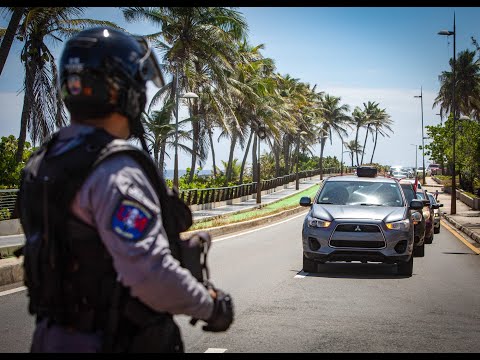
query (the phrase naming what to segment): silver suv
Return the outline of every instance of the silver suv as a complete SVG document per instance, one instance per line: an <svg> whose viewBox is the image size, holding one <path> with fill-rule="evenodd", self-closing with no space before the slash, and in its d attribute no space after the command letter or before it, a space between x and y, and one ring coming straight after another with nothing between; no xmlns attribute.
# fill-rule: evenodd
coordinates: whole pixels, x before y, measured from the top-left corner
<svg viewBox="0 0 480 360"><path fill-rule="evenodd" d="M302 197L299 205L311 207L304 221L302 233L303 247L303 268L305 272L317 272L317 264L326 262L345 261L377 262L397 264L397 274L411 277L413 268L413 247L414 241L412 213L423 208L423 203L419 200L412 200L408 205L399 183L395 179L377 176L375 167L359 167L355 176L332 176L325 180L316 194L312 203L309 197Z"/></svg>

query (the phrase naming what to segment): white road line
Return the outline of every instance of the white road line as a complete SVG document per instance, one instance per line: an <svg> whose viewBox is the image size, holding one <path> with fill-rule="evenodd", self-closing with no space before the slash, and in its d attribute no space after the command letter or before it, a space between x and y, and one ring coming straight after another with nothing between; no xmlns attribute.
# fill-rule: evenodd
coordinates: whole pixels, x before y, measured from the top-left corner
<svg viewBox="0 0 480 360"><path fill-rule="evenodd" d="M22 286L20 287L8 290L1 292L0 291L0 296L4 296L7 295L21 291L28 289L24 286Z"/></svg>
<svg viewBox="0 0 480 360"><path fill-rule="evenodd" d="M227 349L217 348L209 348L204 352L207 353L223 353L227 351Z"/></svg>
<svg viewBox="0 0 480 360"><path fill-rule="evenodd" d="M295 274L294 278L303 278L309 274L308 272L304 272L303 270L301 271L296 275Z"/></svg>
<svg viewBox="0 0 480 360"><path fill-rule="evenodd" d="M247 234L264 229L275 226L277 226L280 224L284 223L302 216L305 217L307 213L303 213L296 216L292 217L289 218L280 222L276 222L276 223L261 227L241 233L242 235ZM222 241L224 240L236 237L238 237L239 234L235 234L237 235L232 235L213 240L211 241L214 242Z"/></svg>

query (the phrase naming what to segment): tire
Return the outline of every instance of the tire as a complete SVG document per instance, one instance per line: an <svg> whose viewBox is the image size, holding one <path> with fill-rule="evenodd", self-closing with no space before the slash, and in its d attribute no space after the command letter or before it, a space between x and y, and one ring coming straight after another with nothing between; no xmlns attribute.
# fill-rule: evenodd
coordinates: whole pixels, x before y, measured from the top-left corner
<svg viewBox="0 0 480 360"><path fill-rule="evenodd" d="M429 237L425 237L425 244L432 244L433 240L433 234Z"/></svg>
<svg viewBox="0 0 480 360"><path fill-rule="evenodd" d="M440 227L436 228L434 228L434 234L436 234L440 233Z"/></svg>
<svg viewBox="0 0 480 360"><path fill-rule="evenodd" d="M413 255L412 255L409 260L410 261L397 263L397 271L398 275L411 277L413 273Z"/></svg>
<svg viewBox="0 0 480 360"><path fill-rule="evenodd" d="M314 261L307 258L303 254L303 270L304 272L313 273L317 272L317 265Z"/></svg>
<svg viewBox="0 0 480 360"><path fill-rule="evenodd" d="M425 243L424 243L420 246L418 246L414 248L413 255L415 257L424 257L425 255Z"/></svg>

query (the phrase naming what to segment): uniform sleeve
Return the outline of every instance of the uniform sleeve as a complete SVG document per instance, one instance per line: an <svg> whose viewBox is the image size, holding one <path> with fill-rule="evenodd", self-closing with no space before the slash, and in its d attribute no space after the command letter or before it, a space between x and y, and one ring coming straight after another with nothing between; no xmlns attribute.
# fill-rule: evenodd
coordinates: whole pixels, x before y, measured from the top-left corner
<svg viewBox="0 0 480 360"><path fill-rule="evenodd" d="M155 310L168 312L172 314L183 314L202 319L208 319L213 310L213 300L204 286L195 279L187 269L181 267L179 263L171 254L167 237L162 222L160 204L156 194L143 171L134 159L126 155L119 155L105 161L97 167L82 186L72 205L73 213L88 224L97 228L101 238L113 259L113 265L122 283L131 289L131 294Z"/></svg>

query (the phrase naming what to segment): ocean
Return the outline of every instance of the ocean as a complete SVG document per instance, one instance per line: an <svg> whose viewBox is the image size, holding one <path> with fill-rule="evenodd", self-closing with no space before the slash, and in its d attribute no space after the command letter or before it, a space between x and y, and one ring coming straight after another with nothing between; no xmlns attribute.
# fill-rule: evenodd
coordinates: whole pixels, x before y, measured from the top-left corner
<svg viewBox="0 0 480 360"><path fill-rule="evenodd" d="M166 169L164 173L164 178L167 179L173 180L174 170L172 169ZM204 170L206 169L199 171L199 175L206 175L206 176L214 174L212 170ZM186 170L178 169L179 177L183 176L186 172Z"/></svg>

